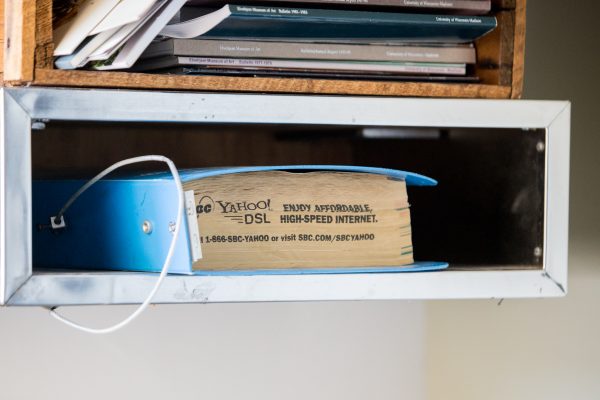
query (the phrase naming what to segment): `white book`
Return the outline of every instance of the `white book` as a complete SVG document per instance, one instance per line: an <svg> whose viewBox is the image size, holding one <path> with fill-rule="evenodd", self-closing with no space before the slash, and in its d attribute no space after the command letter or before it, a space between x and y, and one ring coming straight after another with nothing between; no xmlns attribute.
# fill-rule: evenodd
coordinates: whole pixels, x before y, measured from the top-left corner
<svg viewBox="0 0 600 400"><path fill-rule="evenodd" d="M54 56L63 56L71 54L76 50L90 33L110 12L119 2L119 0L86 0L81 5L77 14L73 19L56 29L53 33L56 46L54 50Z"/></svg>
<svg viewBox="0 0 600 400"><path fill-rule="evenodd" d="M82 67L87 63L88 56L120 28L113 28L113 29L102 32L94 36L88 37L71 55L61 56L55 61L55 66L60 69L74 69Z"/></svg>
<svg viewBox="0 0 600 400"><path fill-rule="evenodd" d="M140 20L146 15L156 1L157 0L121 0L102 21L92 30L90 34L96 34L132 23Z"/></svg>
<svg viewBox="0 0 600 400"><path fill-rule="evenodd" d="M131 23L121 27L102 44L88 57L87 61L105 60L109 58L134 34L169 0L160 0L153 4L151 8L141 20Z"/></svg>
<svg viewBox="0 0 600 400"><path fill-rule="evenodd" d="M171 24L165 27L160 33L159 35L174 38L194 38L203 35L218 25L231 15L231 10L229 5L226 5L215 11L187 21Z"/></svg>
<svg viewBox="0 0 600 400"><path fill-rule="evenodd" d="M131 67L150 43L160 32L188 0L171 0L145 23L125 44L119 51L117 55L112 62L105 64L92 66L94 69L101 70L126 69Z"/></svg>

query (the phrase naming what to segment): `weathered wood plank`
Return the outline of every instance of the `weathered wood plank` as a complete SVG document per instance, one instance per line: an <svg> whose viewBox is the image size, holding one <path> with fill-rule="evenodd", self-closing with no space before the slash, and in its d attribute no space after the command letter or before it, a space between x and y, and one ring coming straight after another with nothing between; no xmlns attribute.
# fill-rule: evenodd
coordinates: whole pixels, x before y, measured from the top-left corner
<svg viewBox="0 0 600 400"><path fill-rule="evenodd" d="M513 64L514 25L515 16L514 11L509 12L506 11L499 13L498 18L499 22L502 26L502 28L498 42L498 47L497 51L498 55L498 61L499 77L498 84L509 86L511 85Z"/></svg>
<svg viewBox="0 0 600 400"><path fill-rule="evenodd" d="M0 50L0 74L2 74L2 78L1 80L3 81L4 59L4 1L0 0L0 48L3 50Z"/></svg>
<svg viewBox="0 0 600 400"><path fill-rule="evenodd" d="M13 83L23 83L33 81L34 65L36 19L36 5L35 0L11 0L4 3L4 38L3 49L4 55L3 64L4 80Z"/></svg>
<svg viewBox="0 0 600 400"><path fill-rule="evenodd" d="M511 78L513 66L514 20L514 11L501 11L495 14L499 24L495 30L476 41L477 56L476 75L480 77L482 83L487 84L493 84L507 86L511 86Z"/></svg>
<svg viewBox="0 0 600 400"><path fill-rule="evenodd" d="M285 78L224 77L214 76L183 76L118 72L73 71L42 69L36 69L34 85L49 86L90 87L187 90L243 92L303 93L354 95L371 95L394 96L482 98L509 98L511 86L472 84L424 83L410 82L394 82Z"/></svg>
<svg viewBox="0 0 600 400"><path fill-rule="evenodd" d="M492 0L492 8L495 9L508 9L508 10L517 8L516 7L516 3L520 0Z"/></svg>
<svg viewBox="0 0 600 400"><path fill-rule="evenodd" d="M525 40L526 36L526 0L518 0L515 12L515 32L514 36L513 53L512 89L511 98L516 99L521 98L523 85L524 75Z"/></svg>
<svg viewBox="0 0 600 400"><path fill-rule="evenodd" d="M52 0L37 0L36 13L36 23L35 40L36 44L35 51L35 68L52 68L53 62L53 49L54 51L52 24Z"/></svg>

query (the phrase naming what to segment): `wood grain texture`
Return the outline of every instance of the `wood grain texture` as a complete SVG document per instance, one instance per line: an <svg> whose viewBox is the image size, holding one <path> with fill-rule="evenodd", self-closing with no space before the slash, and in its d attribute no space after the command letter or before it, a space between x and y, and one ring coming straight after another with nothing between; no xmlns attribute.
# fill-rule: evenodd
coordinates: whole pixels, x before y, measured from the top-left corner
<svg viewBox="0 0 600 400"><path fill-rule="evenodd" d="M514 36L515 32L514 27L515 15L514 11L509 12L505 11L499 13L498 18L502 25L502 28L498 42L498 61L499 79L498 84L503 85L510 86L512 81L513 59L513 52Z"/></svg>
<svg viewBox="0 0 600 400"><path fill-rule="evenodd" d="M33 135L31 148L34 177L72 177L93 176L107 166L120 160L146 154L162 154L172 159L180 169L191 168L238 165L330 164L347 165L357 164L356 156L365 145L357 139L357 127L335 127L289 126L281 127L274 125L170 124L78 123L53 121L48 123L43 135ZM152 163L134 165L135 170L156 170L157 166ZM368 160L360 159L363 166L377 162L377 156ZM402 166L398 163L389 165Z"/></svg>
<svg viewBox="0 0 600 400"><path fill-rule="evenodd" d="M35 0L11 0L4 3L4 37L3 50L4 54L3 65L4 80L9 83L17 84L33 81L34 65L35 40L36 20L36 5Z"/></svg>
<svg viewBox="0 0 600 400"><path fill-rule="evenodd" d="M511 86L476 84L417 83L409 82L383 82L288 78L221 77L213 76L178 76L120 72L70 71L43 69L36 69L34 85L47 86L92 87L142 89L164 89L242 92L305 93L352 95L366 95L432 97L487 98L509 98Z"/></svg>
<svg viewBox="0 0 600 400"><path fill-rule="evenodd" d="M4 19L4 1L0 0L0 55L0 72L1 78L0 80L3 81L4 59L4 32L5 28Z"/></svg>
<svg viewBox="0 0 600 400"><path fill-rule="evenodd" d="M498 21L498 25L495 30L476 41L477 57L477 63L475 69L476 75L480 77L481 81L486 84L492 84L504 86L510 86L513 66L514 20L514 11L501 11L496 13L496 17Z"/></svg>
<svg viewBox="0 0 600 400"><path fill-rule="evenodd" d="M526 38L526 0L518 0L515 12L515 29L513 49L513 62L511 98L516 99L521 98L522 94L524 75L525 40Z"/></svg>
<svg viewBox="0 0 600 400"><path fill-rule="evenodd" d="M52 68L53 64L53 49L54 51L52 24L52 0L37 0L36 10L35 53L35 68Z"/></svg>
<svg viewBox="0 0 600 400"><path fill-rule="evenodd" d="M492 9L498 10L499 9L503 9L508 10L515 9L517 0L492 0Z"/></svg>

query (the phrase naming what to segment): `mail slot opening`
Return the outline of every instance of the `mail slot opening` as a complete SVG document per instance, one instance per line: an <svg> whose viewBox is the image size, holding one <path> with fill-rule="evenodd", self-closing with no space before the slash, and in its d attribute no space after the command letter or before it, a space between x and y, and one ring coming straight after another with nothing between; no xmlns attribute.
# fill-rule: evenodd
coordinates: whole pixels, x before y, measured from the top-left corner
<svg viewBox="0 0 600 400"><path fill-rule="evenodd" d="M545 130L415 127L367 127L345 126L190 124L95 123L49 121L44 128L32 136L33 179L90 177L109 165L122 159L145 154L162 154L172 159L180 169L202 167L307 164L361 165L406 170L432 177L438 181L438 187L409 187L415 259L447 261L452 269L485 269L492 268L541 269L543 265L545 166ZM129 167L137 172L155 170L163 166L151 163Z"/></svg>

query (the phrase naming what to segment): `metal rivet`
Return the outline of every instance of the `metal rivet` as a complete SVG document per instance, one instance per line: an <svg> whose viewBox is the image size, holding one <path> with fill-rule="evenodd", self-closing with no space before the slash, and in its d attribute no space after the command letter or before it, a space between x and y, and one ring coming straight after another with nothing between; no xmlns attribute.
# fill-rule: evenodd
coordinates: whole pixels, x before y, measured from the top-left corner
<svg viewBox="0 0 600 400"><path fill-rule="evenodd" d="M541 153L542 152L545 150L545 146L544 142L540 141L536 143L536 150Z"/></svg>
<svg viewBox="0 0 600 400"><path fill-rule="evenodd" d="M142 225L142 229L145 234L150 234L152 231L152 224L150 221L146 220L145 220Z"/></svg>
<svg viewBox="0 0 600 400"><path fill-rule="evenodd" d="M38 121L34 121L33 123L32 121L31 128L33 130L43 130L46 128L46 124L44 122Z"/></svg>

